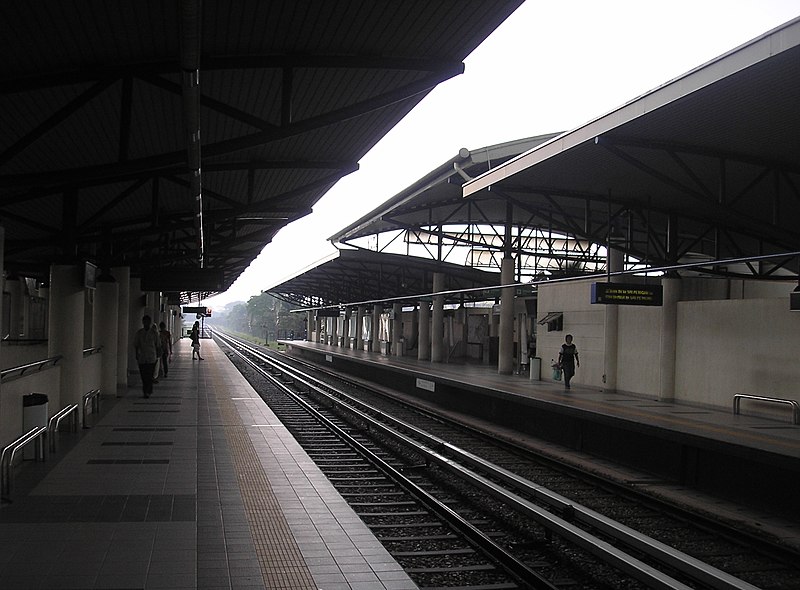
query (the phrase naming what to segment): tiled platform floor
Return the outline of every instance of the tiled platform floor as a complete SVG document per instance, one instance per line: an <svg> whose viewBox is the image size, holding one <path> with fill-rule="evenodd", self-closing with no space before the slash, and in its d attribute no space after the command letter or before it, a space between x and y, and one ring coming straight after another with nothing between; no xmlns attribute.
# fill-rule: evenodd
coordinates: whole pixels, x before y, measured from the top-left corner
<svg viewBox="0 0 800 590"><path fill-rule="evenodd" d="M0 507L0 586L3 590L45 588L173 588L231 589L240 588L359 590L417 588L340 496L214 343L204 341L204 361L192 361L187 340L178 343L168 379L161 379L150 399L142 399L140 390L132 386L123 398L104 401L100 420L81 435L63 435L62 450L44 464L25 463L18 471L12 503Z"/></svg>

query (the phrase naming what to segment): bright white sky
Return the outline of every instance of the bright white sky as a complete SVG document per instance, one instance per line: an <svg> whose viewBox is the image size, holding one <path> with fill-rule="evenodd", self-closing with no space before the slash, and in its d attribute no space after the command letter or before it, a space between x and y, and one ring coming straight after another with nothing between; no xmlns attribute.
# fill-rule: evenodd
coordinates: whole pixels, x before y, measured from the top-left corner
<svg viewBox="0 0 800 590"><path fill-rule="evenodd" d="M520 138L573 129L791 19L800 16L800 0L674 0L670 1L614 0L528 0L465 60L465 73L438 86L360 161L360 170L340 180L316 205L312 214L284 228L227 292L205 301L209 306L219 308L231 302L243 301L299 273L303 269L336 251L326 239L373 209L458 152L461 147L475 149Z"/></svg>

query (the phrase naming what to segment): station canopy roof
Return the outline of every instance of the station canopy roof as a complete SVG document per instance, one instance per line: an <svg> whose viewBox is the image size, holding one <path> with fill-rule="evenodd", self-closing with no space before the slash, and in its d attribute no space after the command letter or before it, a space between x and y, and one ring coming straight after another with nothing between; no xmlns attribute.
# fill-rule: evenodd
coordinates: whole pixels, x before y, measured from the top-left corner
<svg viewBox="0 0 800 590"><path fill-rule="evenodd" d="M447 303L454 303L493 300L497 295L496 291L479 289L499 285L499 275L490 263L485 265L486 269L464 264L464 260L449 263L448 256L437 257L438 248L432 244L439 239L430 229L431 225L463 223L469 218L474 222L502 224L506 213L506 203L490 203L490 198L478 209L462 198L461 187L463 180L477 175L555 136L549 134L471 150L463 148L454 156L358 220L328 239L341 248L333 259L303 270L296 276L265 291L284 300L306 307L333 305L432 293L432 273L439 271L445 272L449 282L445 289L477 289L463 295L453 294L447 297ZM471 242L463 231L460 239L454 232L447 232L448 250L455 244L477 245L479 238L474 235ZM417 245L421 255L405 255L410 241ZM398 242L403 252L391 251ZM402 234L400 241L391 235L397 232ZM374 248L383 239L384 247ZM361 242L372 243L370 247L362 246Z"/></svg>
<svg viewBox="0 0 800 590"><path fill-rule="evenodd" d="M49 264L88 261L104 268L128 265L146 289L206 295L226 290L283 226L304 216L340 178L358 169L358 160L439 83L463 72L463 59L521 4L521 0L406 0L402 2L297 0L92 1L75 4L54 0L3 3L0 14L0 129L0 221L5 229L5 266L8 274L46 280Z"/></svg>
<svg viewBox="0 0 800 590"><path fill-rule="evenodd" d="M545 142L464 184L466 201L499 194L531 216L531 222L603 244L608 242L652 266L701 261L738 261L703 267L705 272L757 278L797 278L797 256L739 262L745 258L800 252L800 25L797 18L677 78L580 127Z"/></svg>
<svg viewBox="0 0 800 590"><path fill-rule="evenodd" d="M390 306L389 300L405 298L410 304L419 302L417 296L431 294L433 290L433 274L441 271L444 275L445 304L457 304L488 300L499 296L499 291L491 288L499 284L499 274L459 265L444 263L416 257L359 250L341 249L331 257L266 291L271 295L293 304L306 308L338 306L342 304L378 304Z"/></svg>
<svg viewBox="0 0 800 590"><path fill-rule="evenodd" d="M332 242L356 246L362 238L395 231L423 232L439 226L505 224L507 217L506 199L487 194L481 196L480 207L474 206L475 201L463 201L461 184L466 180L479 175L555 137L556 132L474 149L461 148L457 154L375 209L329 238ZM523 226L528 216L519 209L512 223Z"/></svg>

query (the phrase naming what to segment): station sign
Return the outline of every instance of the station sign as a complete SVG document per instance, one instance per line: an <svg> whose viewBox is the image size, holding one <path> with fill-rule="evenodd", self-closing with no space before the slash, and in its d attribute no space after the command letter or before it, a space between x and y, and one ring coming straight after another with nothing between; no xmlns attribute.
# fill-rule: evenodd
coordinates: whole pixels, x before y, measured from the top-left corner
<svg viewBox="0 0 800 590"><path fill-rule="evenodd" d="M522 285L515 288L515 297L531 297L536 293L537 289L535 285L527 284L529 285Z"/></svg>
<svg viewBox="0 0 800 590"><path fill-rule="evenodd" d="M212 309L205 306L197 306L193 307L185 306L181 309L184 314L196 314L198 318L203 317L211 317L212 313Z"/></svg>
<svg viewBox="0 0 800 590"><path fill-rule="evenodd" d="M591 287L591 304L613 304L624 305L657 306L663 305L663 287L659 285L625 284L620 283L602 283L593 283Z"/></svg>
<svg viewBox="0 0 800 590"><path fill-rule="evenodd" d="M795 291L790 292L790 311L800 311L800 291L796 289Z"/></svg>
<svg viewBox="0 0 800 590"><path fill-rule="evenodd" d="M337 306L333 308L325 308L316 310L316 317L339 317L341 314L340 310Z"/></svg>

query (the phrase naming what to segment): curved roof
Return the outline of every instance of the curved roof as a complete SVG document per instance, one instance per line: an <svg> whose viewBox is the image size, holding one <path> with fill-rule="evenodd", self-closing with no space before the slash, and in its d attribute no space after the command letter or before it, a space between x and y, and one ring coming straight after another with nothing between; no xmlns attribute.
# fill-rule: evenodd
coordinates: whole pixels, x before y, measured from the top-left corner
<svg viewBox="0 0 800 590"><path fill-rule="evenodd" d="M5 263L10 272L43 279L51 262L90 260L103 267L130 266L134 276L142 276L149 289L216 292L226 290L283 226L305 215L335 182L358 168L358 160L437 84L463 72L462 60L520 4L522 0L411 0L395 2L352 0L277 0L89 1L76 4L53 0L3 3L0 10L0 124L0 218L5 229Z"/></svg>
<svg viewBox="0 0 800 590"><path fill-rule="evenodd" d="M658 267L696 257L713 260L800 251L800 108L800 19L795 19L576 129L563 134L465 183L462 195L470 197L491 193L503 195L542 223L604 244L609 234L629 253ZM751 264L745 274L763 277L798 273L792 256L771 264Z"/></svg>
<svg viewBox="0 0 800 590"><path fill-rule="evenodd" d="M500 296L490 288L499 285L500 275L468 267L397 254L390 254L359 250L342 249L316 266L303 271L296 276L266 291L271 295L306 308L373 303L407 299L416 303L420 296L433 293L433 273L444 272L445 291L452 291L444 296L447 303L461 303L465 301L483 301ZM477 291L462 293L464 289L477 289Z"/></svg>

